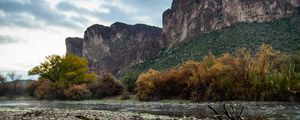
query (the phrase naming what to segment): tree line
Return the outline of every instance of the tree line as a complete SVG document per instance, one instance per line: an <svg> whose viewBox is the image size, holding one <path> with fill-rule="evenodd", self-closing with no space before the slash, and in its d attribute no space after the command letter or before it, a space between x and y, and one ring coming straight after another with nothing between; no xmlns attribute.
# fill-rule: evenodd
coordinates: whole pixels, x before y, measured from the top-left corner
<svg viewBox="0 0 300 120"><path fill-rule="evenodd" d="M16 97L17 96L23 96L27 94L28 94L27 88L30 83L33 80L23 80L21 79L21 75L15 72L9 72L4 75L0 75L0 96L6 96L12 99Z"/></svg>
<svg viewBox="0 0 300 120"><path fill-rule="evenodd" d="M227 100L264 101L295 101L299 100L300 94L300 52L288 53L282 53L273 49L270 45L262 44L257 51L251 51L245 48L238 49L233 53L225 53L221 56L217 57L210 53L198 61L187 61L178 66L160 71L151 69L143 73L137 73L133 72L122 76L119 80L110 73L104 73L101 75L97 75L89 70L87 60L78 56L70 55L60 56L56 55L48 56L44 62L29 71L29 75L40 75L39 80L32 82L26 89L30 95L42 99L78 100L89 99L100 99L109 96L113 96L120 95L122 99L129 99L129 93L134 94L140 100L145 101L165 99L186 99L196 101L223 101Z"/></svg>
<svg viewBox="0 0 300 120"><path fill-rule="evenodd" d="M72 55L58 56L60 55L53 55L47 57L45 61L28 72L30 76L31 75L40 75L39 80L32 83L28 88L31 96L34 96L40 99L51 99L72 100L95 99L99 99L108 96L120 95L123 91L123 87L119 81L111 74L105 73L99 76L94 73L89 71L88 65L86 60L80 57Z"/></svg>

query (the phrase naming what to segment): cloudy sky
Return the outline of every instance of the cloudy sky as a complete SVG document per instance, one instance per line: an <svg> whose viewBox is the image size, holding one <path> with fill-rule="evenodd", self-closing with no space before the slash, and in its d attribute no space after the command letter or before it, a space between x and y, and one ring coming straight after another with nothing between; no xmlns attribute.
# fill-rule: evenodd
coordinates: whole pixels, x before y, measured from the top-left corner
<svg viewBox="0 0 300 120"><path fill-rule="evenodd" d="M0 0L0 72L15 71L25 72L37 65L44 60L45 56L56 54L64 55L65 51L65 46L64 39L67 37L83 37L84 30L89 26L93 24L101 24L109 26L111 24L115 22L124 22L130 24L142 23L162 27L162 12L171 6L171 0Z"/></svg>

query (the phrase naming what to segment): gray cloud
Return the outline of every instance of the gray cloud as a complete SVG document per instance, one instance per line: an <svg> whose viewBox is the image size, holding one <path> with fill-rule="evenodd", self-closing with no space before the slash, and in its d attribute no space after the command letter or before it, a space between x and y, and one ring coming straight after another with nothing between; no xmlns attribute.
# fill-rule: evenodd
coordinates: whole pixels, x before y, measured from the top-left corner
<svg viewBox="0 0 300 120"><path fill-rule="evenodd" d="M88 9L84 8L82 8L78 7L71 3L66 1L61 1L63 2L59 2L56 6L57 9L63 11L71 11L79 13L82 13L82 15L87 15L85 14L91 15L95 15L96 12L94 11L89 11Z"/></svg>
<svg viewBox="0 0 300 120"><path fill-rule="evenodd" d="M14 37L8 36L0 35L0 44L7 44L16 43L20 42L20 41L13 38Z"/></svg>
<svg viewBox="0 0 300 120"><path fill-rule="evenodd" d="M118 6L109 3L112 1L106 1L104 5L98 7L106 8L104 9L109 9L109 13L98 12L96 11L91 11L86 8L82 8L78 7L70 2L64 1L58 3L56 7L58 10L67 11L71 11L79 13L85 15L93 16L101 19L101 20L117 22L123 22L131 24L139 23L143 23L146 21L142 21L136 18L146 16L150 19L148 19L146 24L151 24L159 26L161 26L162 12L171 6L171 0L149 0L145 1L137 0L128 0L126 0L121 1L124 6L129 6L136 10L135 12L129 14L123 9Z"/></svg>
<svg viewBox="0 0 300 120"><path fill-rule="evenodd" d="M71 20L66 18L64 15L51 8L49 3L43 0L26 0L29 2L21 2L9 0L1 0L0 3L0 10L4 12L4 16L0 16L0 22L1 22L0 26L10 26L31 27L38 27L42 25L44 23L48 25L52 25L61 26L72 28L77 28L81 27L79 26Z"/></svg>
<svg viewBox="0 0 300 120"><path fill-rule="evenodd" d="M81 30L87 28L88 18L86 17L94 17L100 20L110 22L123 22L131 24L140 23L150 24L152 25L161 26L161 20L162 12L171 6L171 0L125 0L120 0L122 5L132 6L136 11L132 13L128 13L123 10L125 9L110 3L113 1L104 1L105 5L98 6L109 10L109 13L101 12L92 10L87 7L78 7L70 1L62 1L57 4L54 8L50 6L50 3L44 0L22 0L18 1L14 0L0 0L0 13L1 11L5 14L3 15L0 14L0 26L15 26L19 27L32 28L43 27L43 25L60 26L69 28ZM79 16L75 16L69 17L65 16L62 12L69 12L71 11L79 14ZM96 24L101 24L100 22Z"/></svg>
<svg viewBox="0 0 300 120"><path fill-rule="evenodd" d="M126 0L126 3L130 2L130 5L134 6L138 6L138 11L136 15L137 17L140 16L148 16L150 20L148 21L151 22L153 24L157 25L162 26L162 12L166 10L166 9L171 7L171 4L172 0L142 0L144 1L138 0ZM133 19L135 18L130 18Z"/></svg>
<svg viewBox="0 0 300 120"><path fill-rule="evenodd" d="M115 6L108 4L107 4L103 7L106 7L110 9L110 14L98 14L98 17L107 18L105 19L112 20L117 20L119 21L133 24L138 23L145 23L145 21L142 21L138 19L137 18L145 16L148 17L146 24L150 24L158 26L162 26L162 12L164 11L171 6L171 1L173 0L142 0L144 1L138 0L121 0L123 1L122 5L123 4L129 5L136 8L136 12L128 15L125 11Z"/></svg>

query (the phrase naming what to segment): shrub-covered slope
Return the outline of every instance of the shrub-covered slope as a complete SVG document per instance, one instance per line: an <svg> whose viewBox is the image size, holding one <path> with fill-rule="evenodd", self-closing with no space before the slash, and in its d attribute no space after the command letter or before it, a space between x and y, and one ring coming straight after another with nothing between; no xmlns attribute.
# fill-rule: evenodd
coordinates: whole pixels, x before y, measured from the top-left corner
<svg viewBox="0 0 300 120"><path fill-rule="evenodd" d="M209 52L211 52L215 55L219 55L225 52L233 52L237 48L245 47L249 48L253 51L257 49L262 43L270 44L275 50L279 50L283 52L300 51L300 16L296 16L294 17L282 18L282 19L270 21L271 22L256 23L239 23L232 26L219 31L212 32L205 34L193 39L188 42L182 43L175 47L167 49L161 51L159 55L153 59L148 60L142 63L131 66L124 70L122 74L129 72L142 72L147 70L150 68L161 70L159 69L164 69L179 65L181 63L188 60L199 60L205 55Z"/></svg>

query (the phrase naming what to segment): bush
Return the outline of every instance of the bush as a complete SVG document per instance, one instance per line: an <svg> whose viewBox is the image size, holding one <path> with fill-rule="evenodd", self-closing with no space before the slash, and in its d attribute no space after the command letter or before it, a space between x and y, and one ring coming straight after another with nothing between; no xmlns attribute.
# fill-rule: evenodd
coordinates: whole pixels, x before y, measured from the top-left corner
<svg viewBox="0 0 300 120"><path fill-rule="evenodd" d="M135 83L139 75L137 72L126 72L125 75L122 76L121 81L125 88L128 92L135 93L135 91L134 91L136 87Z"/></svg>
<svg viewBox="0 0 300 120"><path fill-rule="evenodd" d="M6 79L4 78L5 77L0 74L0 96L5 95L7 88Z"/></svg>
<svg viewBox="0 0 300 120"><path fill-rule="evenodd" d="M49 80L45 79L44 80L40 80L37 84L38 84L34 91L34 96L35 96L40 99L54 99L55 97L55 89L51 86L53 86L53 82Z"/></svg>
<svg viewBox="0 0 300 120"><path fill-rule="evenodd" d="M30 96L34 96L35 91L38 86L39 86L41 81L34 81L28 85L27 90Z"/></svg>
<svg viewBox="0 0 300 120"><path fill-rule="evenodd" d="M154 100L157 98L155 97L159 97L158 92L156 92L156 84L155 86L154 82L159 80L159 72L151 69L146 73L144 73L139 76L137 82L136 80L137 89L136 87L137 91L136 97L137 95L138 99L143 101Z"/></svg>
<svg viewBox="0 0 300 120"><path fill-rule="evenodd" d="M169 97L180 96L185 99L189 98L196 101L207 100L213 100L217 101L222 100L247 100L288 101L292 95L291 93L296 93L300 92L300 74L298 71L300 60L300 55L294 54L288 55L284 55L277 51L273 50L271 46L263 44L256 53L255 56L251 55L250 51L244 48L235 50L237 51L233 55L226 53L222 56L217 58L211 54L208 54L203 60L198 62L194 61L187 61L177 68L161 71L157 71L150 69L148 72L141 74L136 82L137 88L137 94L138 99L146 101L151 100L163 99Z"/></svg>
<svg viewBox="0 0 300 120"><path fill-rule="evenodd" d="M130 93L126 91L124 91L121 96L121 100L125 100L130 99Z"/></svg>
<svg viewBox="0 0 300 120"><path fill-rule="evenodd" d="M109 96L120 95L123 91L123 86L119 83L121 82L117 81L115 77L114 78L112 74L105 73L96 80L89 84L89 87L93 95L93 97L97 98L101 98Z"/></svg>
<svg viewBox="0 0 300 120"><path fill-rule="evenodd" d="M82 85L74 85L70 87L66 90L64 90L64 93L67 99L76 100L83 100L91 95L91 93L89 89L86 88L88 87L84 84L80 84Z"/></svg>

